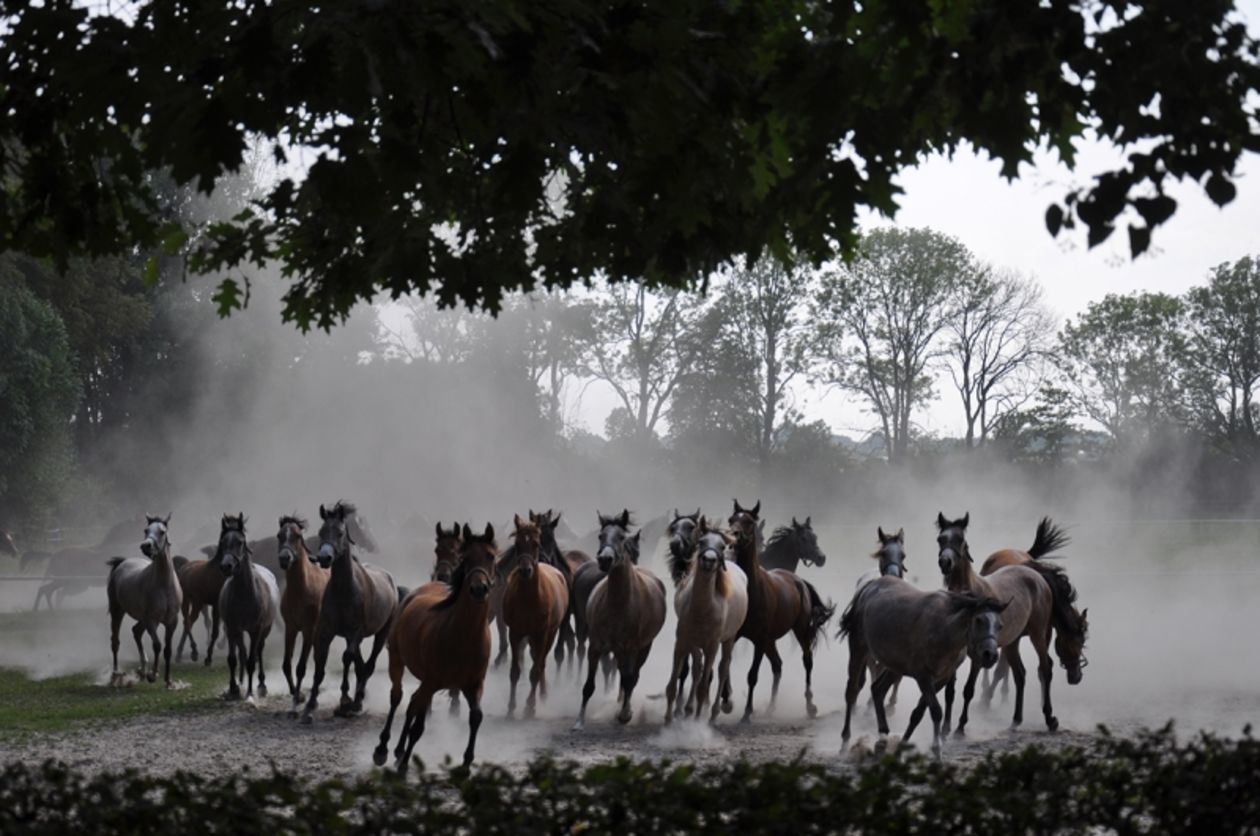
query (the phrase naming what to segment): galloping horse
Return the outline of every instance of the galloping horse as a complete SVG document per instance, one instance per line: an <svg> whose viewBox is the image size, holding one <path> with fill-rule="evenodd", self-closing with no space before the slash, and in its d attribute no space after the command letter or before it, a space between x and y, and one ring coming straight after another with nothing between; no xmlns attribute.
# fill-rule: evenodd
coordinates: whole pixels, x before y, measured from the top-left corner
<svg viewBox="0 0 1260 836"><path fill-rule="evenodd" d="M1075 606L1076 591L1067 583L1056 597L1056 608L1066 603L1068 612L1056 613L1055 650L1061 664L1065 669L1069 686L1079 684L1082 678L1082 670L1088 663L1083 651L1088 630L1087 609L1079 612ZM1069 543L1069 538L1064 530L1054 524L1048 516L1038 524L1033 543L1027 551L1005 549L992 553L982 565L981 576L987 576L1001 568L1011 565L1035 565L1034 561L1057 557L1055 553ZM984 700L987 705L991 701L994 690L1000 681L1005 697L1008 680L1009 665L1004 655L994 670L992 681L985 686ZM1053 585L1066 583L1065 575L1056 574L1046 579ZM1066 625L1063 630L1057 627L1060 620Z"/></svg>
<svg viewBox="0 0 1260 836"><path fill-rule="evenodd" d="M517 685L521 672L522 645L528 641L532 664L530 674L530 692L526 702L525 717L533 717L537 694L545 699L547 691L545 670L547 658L569 609L568 585L563 574L553 566L540 561L541 529L536 521L527 522L514 516L516 566L508 576L502 604L504 621L507 626L511 652L509 718L515 714Z"/></svg>
<svg viewBox="0 0 1260 836"><path fill-rule="evenodd" d="M258 694L264 698L267 693L265 682L264 648L280 606L280 595L275 577L267 567L254 565L245 536L245 518L242 512L236 517L224 516L220 541L220 569L228 577L220 593L219 606L228 642L229 689L226 695L228 699L240 699L240 691L236 676L236 661L240 658L243 677L247 679L246 700L253 696L253 674L257 666L259 681ZM249 638L248 651L245 642L246 634Z"/></svg>
<svg viewBox="0 0 1260 836"><path fill-rule="evenodd" d="M605 575L596 585L587 604L587 620L590 631L587 663L588 667L579 717L573 729L580 731L584 726L587 703L594 692L597 664L604 654L612 652L619 670L622 706L616 717L622 725L630 721L632 695L655 638L663 626L666 616L666 597L664 583L649 571L636 565L633 558L639 548L639 532L630 537L625 529L630 517L627 510L618 518L599 517L601 528L597 561Z"/></svg>
<svg viewBox="0 0 1260 836"><path fill-rule="evenodd" d="M217 642L220 626L219 597L227 578L222 568L223 546L223 526L228 518L224 516L221 522L220 539L211 558L192 560L178 556L174 559L183 594L182 614L183 618L183 630L176 655L177 662L182 658L185 641L191 642L190 658L195 662L199 658L193 628L204 612L208 610L206 666L211 666L214 647Z"/></svg>
<svg viewBox="0 0 1260 836"><path fill-rule="evenodd" d="M591 594L597 585L604 577L605 571L597 561L591 559L583 553L577 552L588 559L577 567L573 574L570 609L574 617L574 629L576 640L579 672L586 653L589 630L587 607ZM602 524L605 520L618 525L627 532L632 518L631 512L626 508L619 516L606 518L602 515L597 515ZM606 654L601 660L604 677L605 690L608 689L614 665L612 654ZM639 554L636 547L628 556L636 566L639 560ZM598 531L595 537L597 543L600 535Z"/></svg>
<svg viewBox="0 0 1260 836"><path fill-rule="evenodd" d="M431 581L438 581L450 584L459 562L462 545L460 527L458 523L454 523L450 531L445 531L439 521L435 526L435 563L431 575Z"/></svg>
<svg viewBox="0 0 1260 836"><path fill-rule="evenodd" d="M44 576L46 580L37 591L33 609L38 610L41 600L46 600L49 609L54 608L54 594L58 607L65 596L81 593L94 584L82 579L86 577L99 577L99 566L122 551L129 550L133 529L138 525L144 528L147 523L137 517L114 524L97 545L88 547L70 546L51 553L42 551L24 551L19 557L21 570L25 572L28 566L39 561L45 561Z"/></svg>
<svg viewBox="0 0 1260 836"><path fill-rule="evenodd" d="M865 585L882 576L903 578L905 557L904 544L904 530L900 529L893 535L886 534L880 525L877 531L880 548L871 556L879 561L878 567L863 574L856 583L856 590L860 591ZM891 687L891 695L888 701L888 708L895 706L901 677L897 677ZM883 669L873 657L870 662L870 672L873 683Z"/></svg>
<svg viewBox="0 0 1260 836"><path fill-rule="evenodd" d="M558 640L555 645L555 656L557 667L568 658L571 672L576 658L580 665L580 656L585 652L585 635L580 641L577 636L577 612L574 606L575 575L581 567L594 562L588 554L576 549L562 550L558 544L557 530L561 522L562 513L550 509L544 513L529 512L530 521L538 524L541 532L541 544L540 559L545 563L559 570L564 575L569 602L569 607L561 623Z"/></svg>
<svg viewBox="0 0 1260 836"><path fill-rule="evenodd" d="M702 514L698 507L694 514L682 515L675 507L674 516L667 528L667 562L673 583L676 589L685 581L689 574L699 532L699 525ZM678 688L680 693L686 690L686 681L690 673L691 656L684 656L681 669L678 673ZM683 708L681 696L675 710L681 712Z"/></svg>
<svg viewBox="0 0 1260 836"><path fill-rule="evenodd" d="M290 716L297 716L299 707L304 697L301 690L308 660L315 641L321 606L329 579L329 571L320 567L315 556L307 550L304 534L306 522L294 514L280 517L277 537L278 549L277 560L285 575L286 581L280 607L285 626L283 670L293 703ZM295 677L292 671L292 659L298 635L303 639Z"/></svg>
<svg viewBox="0 0 1260 836"><path fill-rule="evenodd" d="M777 640L791 630L802 650L806 677L805 697L808 716L813 717L818 713L812 699L813 650L822 629L834 614L835 606L823 602L814 586L790 572L780 569L768 571L761 566L758 543L760 501L751 509L744 508L735 500L734 511L729 520L730 527L735 536L734 549L737 563L748 577L748 613L738 634L754 644L754 656L748 675L748 695L743 721L748 722L752 717L754 692L763 655L769 658L773 675L770 709L773 709L782 672L782 661L775 645Z"/></svg>
<svg viewBox="0 0 1260 836"><path fill-rule="evenodd" d="M811 516L801 523L793 517L789 526L778 527L766 541L761 556L762 566L768 570L783 569L795 573L799 564L822 567L826 561L826 557L818 545L816 534L812 528Z"/></svg>
<svg viewBox="0 0 1260 836"><path fill-rule="evenodd" d="M852 711L872 659L878 659L883 670L871 685L880 735L890 733L883 703L886 691L899 676L914 678L923 695L921 705L930 709L934 729L933 750L940 757L942 709L935 693L951 678L967 653L988 667L997 662L1001 615L1007 606L994 598L941 590L925 592L892 576L879 577L859 589L842 615L839 636L848 638L849 656L845 721L841 737L847 746L850 735ZM921 707L913 713L921 716Z"/></svg>
<svg viewBox="0 0 1260 836"><path fill-rule="evenodd" d="M319 531L319 566L332 569L321 604L315 644L315 671L308 700L301 717L301 723L310 724L317 704L318 689L324 677L330 645L335 637L344 637L343 674L340 704L334 713L339 717L361 712L367 682L391 629L399 603L398 590L390 574L381 568L362 563L352 554L353 541L347 528L347 507L339 502L329 511L321 504L320 513L323 523ZM353 661L356 671L356 687L354 700L349 697L349 666ZM361 652L361 641L369 636L373 637L373 645L366 663Z"/></svg>
<svg viewBox="0 0 1260 836"><path fill-rule="evenodd" d="M462 531L461 558L449 584L431 581L413 592L404 602L389 639L390 709L373 758L378 767L386 762L392 722L402 697L402 676L405 668L420 681L409 703L395 752L397 772L405 773L415 747L423 731L433 695L440 690L459 689L469 704L469 740L462 760L465 768L472 763L477 733L483 717L480 701L490 658L489 595L497 549L492 526L487 525L483 535L475 536L465 523Z"/></svg>
<svg viewBox="0 0 1260 836"><path fill-rule="evenodd" d="M139 547L146 558L111 558L106 562L110 567L107 583L108 608L111 624L111 648L113 656L113 680L118 681L121 676L118 667L119 630L124 614L136 619L132 632L140 655L141 675L153 682L156 678L159 654L163 652L163 644L158 638L157 627L165 626L165 684L171 688L170 666L174 631L178 625L182 599L182 594L170 552L168 526L171 514L164 518L146 515L145 538ZM142 637L146 630L151 638L154 655L152 671L147 672Z"/></svg>
<svg viewBox="0 0 1260 836"><path fill-rule="evenodd" d="M707 705L719 647L722 654L718 672L719 684L710 715L710 722L716 722L719 710L729 713L732 709L729 698L731 653L748 609L747 578L742 569L724 558L732 540L722 532L710 529L706 519L701 517L697 533L697 542L689 573L677 587L674 602L675 611L678 618L672 670L666 693L667 704L665 722L671 722L684 660L689 658L696 673L687 702L687 715L694 704L697 718Z"/></svg>
<svg viewBox="0 0 1260 836"><path fill-rule="evenodd" d="M1042 695L1042 707L1047 727L1052 731L1058 729L1058 721L1053 713L1050 694L1053 665L1049 652L1052 626L1056 620L1062 623L1062 630L1074 629L1065 616L1071 612L1071 600L1076 594L1060 568L1035 563L1007 566L986 577L975 574L966 538L969 514L951 522L938 513L939 565L948 589L997 598L1009 603L998 643L1013 672L1016 685L1016 704L1012 726L1022 724L1025 670L1018 651L1019 640L1027 635L1038 657L1038 671ZM969 704L974 694L976 679L982 666L974 660L964 690L964 702L957 729L961 735L965 729ZM953 682L947 690L946 722L947 728L953 693ZM921 716L921 706L912 714L911 730L917 716Z"/></svg>

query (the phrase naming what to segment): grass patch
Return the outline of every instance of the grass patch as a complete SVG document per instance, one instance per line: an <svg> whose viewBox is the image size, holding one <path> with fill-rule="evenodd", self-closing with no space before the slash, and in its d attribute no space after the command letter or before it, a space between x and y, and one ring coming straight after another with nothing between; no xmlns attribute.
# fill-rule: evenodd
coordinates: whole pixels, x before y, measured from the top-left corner
<svg viewBox="0 0 1260 836"><path fill-rule="evenodd" d="M183 689L167 690L162 682L160 670L157 683L137 682L128 686L114 687L100 683L101 673L75 673L33 680L26 672L9 668L0 668L0 738L15 739L38 733L66 731L91 724L126 720L142 715L162 715L213 710L223 705L218 696L226 687L227 676L224 664L217 662L212 668L188 663L172 666L172 680L188 684ZM134 675L136 666L133 662L126 670Z"/></svg>

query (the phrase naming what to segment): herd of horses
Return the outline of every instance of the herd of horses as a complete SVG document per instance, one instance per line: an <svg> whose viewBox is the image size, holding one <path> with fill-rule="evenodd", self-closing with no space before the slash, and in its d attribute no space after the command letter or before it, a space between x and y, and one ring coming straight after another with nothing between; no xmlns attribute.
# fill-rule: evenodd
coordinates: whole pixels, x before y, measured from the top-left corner
<svg viewBox="0 0 1260 836"><path fill-rule="evenodd" d="M218 541L201 560L171 555L168 517L146 516L141 558L110 558L107 582L114 675L118 673L119 632L124 616L131 617L143 677L155 682L162 655L168 687L175 632L184 621L177 658L188 641L199 658L192 627L205 615L208 635L204 662L209 666L221 623L228 644L229 699L249 698L266 695L263 650L278 617L284 628L283 672L292 702L291 715L311 724L334 639L343 639L341 696L335 715L358 714L380 653L388 646L390 705L373 761L385 764L407 672L416 680L393 752L396 770L405 772L437 694L449 691L453 716L467 703L469 731L464 765L474 758L485 679L492 662L492 624L499 633L497 666L509 661L508 716L516 715L518 685L528 654L529 690L523 709L527 718L547 695L547 660L586 672L575 730L581 730L601 671L607 689L617 673L620 723L629 723L639 674L667 620L668 584L640 563L644 529L636 528L630 511L598 516L595 555L558 545L560 514L551 510L514 517L509 545L501 550L491 523L478 533L468 524L436 525L431 580L411 590L355 552L376 550L375 539L352 503L319 506L320 525L314 538L297 514L281 517L275 538L250 542L244 514L222 516ZM1081 680L1088 620L1062 567L1046 561L1068 542L1063 530L1044 518L1029 549L996 551L976 571L966 538L970 515L952 521L938 514L938 562L945 588L924 591L905 578L905 534L878 532L877 567L862 576L839 624L849 650L843 739L849 741L853 708L868 678L880 735L889 734L885 700L903 678L913 679L920 691L905 737L930 713L936 754L950 729L957 670L970 659L956 733L963 733L980 672L997 667L984 692L986 702L1008 674L1015 684L1014 725L1022 723L1025 673L1018 646L1026 636L1036 654L1043 715L1050 731L1059 726L1051 704L1052 646L1072 685ZM807 713L816 716L812 690L813 650L836 610L796 568L826 563L809 519L791 522L765 537L760 502L746 508L737 501L724 525L698 511L662 520L676 624L664 722L678 715L716 719L733 711L732 649L741 637L753 645L743 719L749 721L763 658L772 668L771 711L777 697L783 666L777 642L791 633L802 653ZM312 648L315 668L307 695L302 688ZM152 639L153 665L146 660L144 634ZM291 667L300 637L296 674Z"/></svg>

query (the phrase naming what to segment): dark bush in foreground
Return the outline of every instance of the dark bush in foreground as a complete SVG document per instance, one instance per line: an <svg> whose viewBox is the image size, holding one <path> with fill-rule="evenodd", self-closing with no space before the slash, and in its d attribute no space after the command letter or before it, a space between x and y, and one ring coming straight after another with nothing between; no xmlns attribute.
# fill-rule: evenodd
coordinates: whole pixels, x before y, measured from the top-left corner
<svg viewBox="0 0 1260 836"><path fill-rule="evenodd" d="M37 768L16 764L0 772L0 833L322 833L407 833L461 831L484 833L751 833L755 832L986 833L1114 832L1119 833L1233 833L1260 829L1260 745L1248 734L1235 742L1204 736L1180 746L1169 729L1126 740L1104 735L1090 747L1049 751L1033 746L1014 754L991 755L969 767L937 763L916 754L887 756L841 772L803 762L754 766L743 763L714 768L623 760L593 768L541 758L520 773L484 766L469 776L451 772L404 783L389 777L314 783L277 773L264 777L203 778L183 772L167 779L128 773L88 777L51 762Z"/></svg>

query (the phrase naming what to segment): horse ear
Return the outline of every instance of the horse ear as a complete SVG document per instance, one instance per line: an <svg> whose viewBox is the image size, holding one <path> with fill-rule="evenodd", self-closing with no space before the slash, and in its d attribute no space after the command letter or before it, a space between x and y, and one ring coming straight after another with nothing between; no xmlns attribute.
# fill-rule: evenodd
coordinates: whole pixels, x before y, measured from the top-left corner
<svg viewBox="0 0 1260 836"><path fill-rule="evenodd" d="M557 512L551 519L549 526L552 530L558 527L562 514L562 512ZM551 513L549 510L549 514Z"/></svg>
<svg viewBox="0 0 1260 836"><path fill-rule="evenodd" d="M801 526L794 515L791 520L791 521L793 528L798 528Z"/></svg>
<svg viewBox="0 0 1260 836"><path fill-rule="evenodd" d="M443 534L441 522L437 522L435 525L435 537L441 538Z"/></svg>
<svg viewBox="0 0 1260 836"><path fill-rule="evenodd" d="M518 514L514 514L514 525L518 530L522 525L522 520ZM530 522L534 522L536 520L535 516L531 510L530 515Z"/></svg>
<svg viewBox="0 0 1260 836"><path fill-rule="evenodd" d="M698 506L695 512L694 517L699 518L701 515L701 508L699 507Z"/></svg>
<svg viewBox="0 0 1260 836"><path fill-rule="evenodd" d="M900 543L904 544L904 528L900 528L894 538Z"/></svg>
<svg viewBox="0 0 1260 836"><path fill-rule="evenodd" d="M677 507L676 506L673 510L674 518L675 520L680 519L682 515L679 512Z"/></svg>
<svg viewBox="0 0 1260 836"><path fill-rule="evenodd" d="M622 528L629 528L631 517L631 513L629 509L624 509L619 519Z"/></svg>
<svg viewBox="0 0 1260 836"><path fill-rule="evenodd" d="M889 539L886 535L881 526L877 526L877 530L878 538L881 544L886 543Z"/></svg>
<svg viewBox="0 0 1260 836"><path fill-rule="evenodd" d="M969 521L969 512L970 511L966 512L962 521L962 527L964 530L968 527Z"/></svg>
<svg viewBox="0 0 1260 836"><path fill-rule="evenodd" d="M754 507L751 509L751 513L755 516L759 515L761 504L761 500L758 500Z"/></svg>
<svg viewBox="0 0 1260 836"><path fill-rule="evenodd" d="M329 517L324 504L321 503L319 509L320 519L325 520Z"/></svg>
<svg viewBox="0 0 1260 836"><path fill-rule="evenodd" d="M809 515L804 522L804 526L807 528L812 528L812 515Z"/></svg>
<svg viewBox="0 0 1260 836"><path fill-rule="evenodd" d="M737 498L733 498L734 508L734 513L739 514L743 509L741 507L739 502Z"/></svg>
<svg viewBox="0 0 1260 836"><path fill-rule="evenodd" d="M703 516L700 516L698 522L698 528L701 535L706 534L709 530L707 518Z"/></svg>
<svg viewBox="0 0 1260 836"><path fill-rule="evenodd" d="M488 542L493 542L495 538L495 533L493 525L491 523L487 522L483 537Z"/></svg>
<svg viewBox="0 0 1260 836"><path fill-rule="evenodd" d="M936 523L939 530L944 530L948 525L948 523L944 516L942 512L938 512L938 517Z"/></svg>
<svg viewBox="0 0 1260 836"><path fill-rule="evenodd" d="M166 516L162 521L164 525L169 525L170 520L173 515L173 512L169 512Z"/></svg>
<svg viewBox="0 0 1260 836"><path fill-rule="evenodd" d="M532 509L528 509L528 517L530 522L537 522L538 516ZM519 517L516 518L519 520Z"/></svg>
<svg viewBox="0 0 1260 836"><path fill-rule="evenodd" d="M468 541L472 539L472 533L469 525L465 523L462 530L463 540Z"/></svg>

